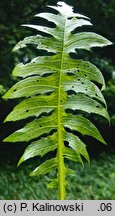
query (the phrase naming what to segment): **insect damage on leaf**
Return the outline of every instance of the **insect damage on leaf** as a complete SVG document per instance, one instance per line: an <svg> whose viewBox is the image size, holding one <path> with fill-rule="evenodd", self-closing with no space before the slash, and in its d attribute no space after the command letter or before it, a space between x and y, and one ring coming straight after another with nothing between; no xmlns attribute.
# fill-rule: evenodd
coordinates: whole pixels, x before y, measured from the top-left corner
<svg viewBox="0 0 115 216"><path fill-rule="evenodd" d="M21 63L16 66L13 71L13 76L21 78L21 81L17 82L3 97L5 99L21 98L21 103L20 101L6 118L5 121L16 121L30 117L35 117L23 127L17 130L6 138L5 138L4 142L26 142L31 141L31 144L27 147L18 164L20 164L30 158L37 156L43 156L53 151L53 157L47 159L31 173L31 176L49 173L55 171L55 179L51 179L50 187L58 187L59 199L65 199L65 195L66 179L67 175L73 174L73 171L68 167L67 160L71 160L75 162L79 162L83 164L82 155L89 163L89 157L86 146L81 137L87 135L91 136L96 139L105 144L105 142L100 133L93 123L87 119L85 113L89 113L97 114L109 120L109 116L106 107L106 103L101 92L105 87L104 79L99 69L90 62L70 57L70 53L74 53L79 49L89 50L94 47L102 47L107 45L111 45L111 42L105 38L93 32L81 32L83 26L90 26L92 25L89 18L78 13L74 13L72 7L63 2L58 2L56 6L48 6L59 13L57 15L50 12L37 14L36 17L42 18L54 23L56 27L50 27L39 25L22 25L36 30L37 34L34 36L27 37L21 41L14 47L14 51L32 44L36 45L36 49L45 50L47 51L47 55L37 57L31 60L31 62L25 64ZM96 83L101 87L101 91L96 84ZM76 29L79 29L74 33L72 32ZM80 133L73 133L73 130ZM75 110L77 115L73 114ZM77 136L81 133L82 136Z"/></svg>

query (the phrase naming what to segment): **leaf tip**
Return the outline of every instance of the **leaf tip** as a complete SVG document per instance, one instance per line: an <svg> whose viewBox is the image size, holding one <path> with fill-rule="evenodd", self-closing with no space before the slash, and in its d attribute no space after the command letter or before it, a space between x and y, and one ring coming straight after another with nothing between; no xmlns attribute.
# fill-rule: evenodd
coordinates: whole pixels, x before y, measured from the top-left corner
<svg viewBox="0 0 115 216"><path fill-rule="evenodd" d="M4 123L5 123L9 121L10 121L8 117L8 116L4 119Z"/></svg>
<svg viewBox="0 0 115 216"><path fill-rule="evenodd" d="M6 100L7 98L5 93L2 97L3 100Z"/></svg>
<svg viewBox="0 0 115 216"><path fill-rule="evenodd" d="M3 142L7 142L6 139L7 138L3 139Z"/></svg>
<svg viewBox="0 0 115 216"><path fill-rule="evenodd" d="M17 50L16 47L16 45L12 50L12 52L15 52Z"/></svg>
<svg viewBox="0 0 115 216"><path fill-rule="evenodd" d="M23 161L24 163L23 157L23 155L18 162L17 166L18 168Z"/></svg>
<svg viewBox="0 0 115 216"><path fill-rule="evenodd" d="M35 175L34 171L29 174L30 177L35 176Z"/></svg>

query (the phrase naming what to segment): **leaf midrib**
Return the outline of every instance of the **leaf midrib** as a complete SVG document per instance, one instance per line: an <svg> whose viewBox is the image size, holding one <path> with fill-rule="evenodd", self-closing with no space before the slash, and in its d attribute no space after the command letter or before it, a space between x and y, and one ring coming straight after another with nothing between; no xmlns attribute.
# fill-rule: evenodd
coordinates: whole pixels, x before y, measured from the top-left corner
<svg viewBox="0 0 115 216"><path fill-rule="evenodd" d="M61 62L59 74L59 80L58 97L58 155L59 165L58 170L59 174L58 172L59 189L59 198L60 200L64 200L65 198L65 173L64 169L65 171L64 160L63 153L64 145L62 137L62 133L61 128L62 128L61 123L61 106L62 108L61 103L61 90L62 74L63 66L64 56L64 52L65 46L64 48L65 36L66 20L66 18L64 18L65 20L64 25L65 23L64 27L63 36L62 44L63 50L62 48Z"/></svg>

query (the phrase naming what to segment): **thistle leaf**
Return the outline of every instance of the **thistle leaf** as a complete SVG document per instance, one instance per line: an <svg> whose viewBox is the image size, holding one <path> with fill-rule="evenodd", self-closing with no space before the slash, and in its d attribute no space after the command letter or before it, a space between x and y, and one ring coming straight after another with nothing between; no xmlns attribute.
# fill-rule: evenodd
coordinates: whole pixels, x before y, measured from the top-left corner
<svg viewBox="0 0 115 216"><path fill-rule="evenodd" d="M44 37L40 35L36 35L38 36L32 36L24 38L25 39L21 41L14 47L13 51L16 51L21 48L27 47L27 45L32 44L32 45L36 45L36 47L37 49L46 50L50 52L54 52L55 54L56 50L55 47L56 43L55 45L55 40L53 40L50 38L45 37L45 41L44 38ZM51 48L50 43L53 43L54 46L52 47Z"/></svg>
<svg viewBox="0 0 115 216"><path fill-rule="evenodd" d="M64 150L64 157L75 162L81 162L82 163L81 157L78 155L77 154L73 149L69 148L66 147Z"/></svg>
<svg viewBox="0 0 115 216"><path fill-rule="evenodd" d="M69 145L80 157L80 155L84 156L84 157L88 162L90 165L90 160L86 147L86 145L79 139L80 138L70 133L65 133L65 137L66 141L70 142L69 143Z"/></svg>
<svg viewBox="0 0 115 216"><path fill-rule="evenodd" d="M18 165L19 165L26 160L36 156L41 156L41 157L48 153L48 152L53 151L57 148L58 144L57 138L57 134L54 133L52 136L49 136L45 138L43 138L39 140L32 142L26 149L24 153L20 159L18 163Z"/></svg>
<svg viewBox="0 0 115 216"><path fill-rule="evenodd" d="M92 123L87 119L85 118L81 115L73 116L72 114L68 114L68 116L65 116L63 119L63 125L66 127L72 129L70 130L75 130L79 132L83 135L88 135L93 137L103 143L106 144L102 137L100 133L93 123ZM80 140L76 141L78 140L75 141L80 142ZM70 133L69 136L71 137ZM75 138L78 139L78 137Z"/></svg>
<svg viewBox="0 0 115 216"><path fill-rule="evenodd" d="M68 39L68 41L66 45L66 51L70 53L71 52L75 52L75 49L81 49L90 50L90 48L95 47L103 47L107 45L111 45L111 42L103 37L97 34L90 32L81 32L83 33L78 33L70 36Z"/></svg>
<svg viewBox="0 0 115 216"><path fill-rule="evenodd" d="M56 178L57 179L52 179L50 183L48 184L48 188L57 188L58 186L58 179Z"/></svg>
<svg viewBox="0 0 115 216"><path fill-rule="evenodd" d="M28 141L36 138L41 136L42 135L50 133L53 129L57 129L57 120L55 112L54 114L50 115L52 116L43 117L39 119L35 119L35 120L27 124L26 125L26 126L16 131L4 140L4 141L13 142L19 142ZM33 134L33 130L34 128L34 132Z"/></svg>
<svg viewBox="0 0 115 216"><path fill-rule="evenodd" d="M20 159L18 165L29 159L37 156L41 157L53 152L53 158L47 159L31 173L31 176L50 173L54 172L55 176L51 181L49 185L50 188L57 187L59 192L59 199L65 199L65 188L67 185L66 176L75 174L74 171L69 168L67 161L79 162L83 165L82 155L90 164L89 156L86 148L86 144L82 141L83 136L90 136L105 144L106 144L100 133L93 123L85 117L91 113L102 116L109 121L109 117L105 100L101 91L105 89L105 82L102 74L99 69L90 62L79 59L78 51L75 60L70 54L77 51L79 49L89 50L94 47L101 47L112 44L109 40L93 32L82 32L82 26L90 26L92 25L89 18L83 15L74 12L72 7L63 2L59 1L56 6L47 6L59 12L58 14L48 13L49 12L37 14L36 17L44 19L54 24L54 27L50 27L39 25L25 24L25 26L36 30L37 34L33 36L26 37L15 46L13 51L33 45L38 49L48 51L42 56L38 56L30 61L28 64L21 63L16 66L12 72L13 76L22 78L17 83L8 90L3 97L5 99L9 99L20 98L19 102L5 119L5 122L22 120L28 118L28 122L21 128L17 130L4 139L5 142L31 142L25 150L24 153ZM74 132L80 132L81 136L75 134Z"/></svg>
<svg viewBox="0 0 115 216"><path fill-rule="evenodd" d="M57 158L53 158L51 159L46 161L34 170L30 175L33 176L42 174L46 174L53 171L58 167L58 163Z"/></svg>

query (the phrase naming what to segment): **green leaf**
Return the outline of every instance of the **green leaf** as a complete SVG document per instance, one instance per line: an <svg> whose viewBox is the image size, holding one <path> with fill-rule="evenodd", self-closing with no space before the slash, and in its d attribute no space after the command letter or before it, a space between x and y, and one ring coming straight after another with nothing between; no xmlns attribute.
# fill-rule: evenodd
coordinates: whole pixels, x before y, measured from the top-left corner
<svg viewBox="0 0 115 216"><path fill-rule="evenodd" d="M69 19L67 21L67 30L65 31L70 32L71 32L79 27L86 26L84 25L89 26L91 26L92 25L90 21L83 19L78 19L74 17L75 18Z"/></svg>
<svg viewBox="0 0 115 216"><path fill-rule="evenodd" d="M67 91L72 91L71 94L73 91L73 94L78 93L84 93L90 97L94 98L99 100L106 105L105 99L104 98L101 92L100 93L100 89L93 83L86 79L84 81L84 78L80 77L76 80L73 80L73 77L72 79L72 81L70 77L69 76L68 80L65 80L66 78L64 77L64 81L63 86L66 92Z"/></svg>
<svg viewBox="0 0 115 216"><path fill-rule="evenodd" d="M32 75L37 75L42 76L46 74L49 74L56 73L57 70L56 69L60 66L60 62L59 62L52 56L53 57L49 56L45 56L45 57L34 58L31 62L26 64L22 64L22 63L17 65L14 69L13 72L13 76L22 77L24 78Z"/></svg>
<svg viewBox="0 0 115 216"><path fill-rule="evenodd" d="M43 13L40 13L34 16L36 17L40 17L47 20L56 24L57 27L58 25L60 29L60 24L62 21L62 17L60 15L56 15L51 13L45 13L47 12ZM63 29L63 26L62 27Z"/></svg>
<svg viewBox="0 0 115 216"><path fill-rule="evenodd" d="M68 74L74 81L81 78L81 77L84 78L85 81L87 79L96 83L97 83L101 84L102 88L103 91L105 88L105 82L103 77L102 74L98 68L89 62L87 61L71 59L71 58L68 59L67 55L65 58L64 70L63 71L64 74Z"/></svg>
<svg viewBox="0 0 115 216"><path fill-rule="evenodd" d="M57 6L49 6L48 4L48 7L52 8L58 11L60 15L61 13L62 17L63 15L65 19L66 16L66 18L73 17L85 18L89 19L89 18L83 15L77 13L73 13L73 7L70 6L63 2L59 1L57 4Z"/></svg>
<svg viewBox="0 0 115 216"><path fill-rule="evenodd" d="M83 135L88 135L93 137L103 143L106 144L102 137L100 133L93 123L92 123L87 119L85 118L81 115L77 115L77 116L70 114L69 113L67 117L66 115L63 119L63 125L66 127L72 129L70 130L75 130L79 132ZM80 141L76 136L76 142L79 143ZM70 133L69 136L71 136Z"/></svg>
<svg viewBox="0 0 115 216"><path fill-rule="evenodd" d="M55 49L56 43L55 45L55 40L50 39L52 38L48 38L46 37L44 41L44 37L40 35L36 35L38 36L31 36L27 37L23 40L18 43L14 48L13 51L17 51L18 49L27 47L27 45L31 44L36 45L37 50L38 49L41 49L46 50L50 52L54 52L55 54L56 50L56 47ZM51 48L50 44L51 42L53 46Z"/></svg>
<svg viewBox="0 0 115 216"><path fill-rule="evenodd" d="M69 148L66 147L64 150L64 154L65 158L69 159L75 162L81 162L82 163L81 157L76 153L73 149Z"/></svg>
<svg viewBox="0 0 115 216"><path fill-rule="evenodd" d="M9 114L5 120L5 122L8 121L14 121L26 118L32 116L36 116L37 118L40 114L44 113L48 113L54 110L57 110L55 109L57 104L56 105L57 100L56 96L52 94L53 95L47 96L37 96L24 100L16 106L10 114Z"/></svg>
<svg viewBox="0 0 115 216"><path fill-rule="evenodd" d="M70 53L71 52L75 52L75 49L83 49L90 50L90 48L95 47L102 47L108 45L106 44L111 45L112 43L110 41L99 35L91 32L81 32L83 33L78 33L70 36L68 39L68 41L66 45L66 52Z"/></svg>
<svg viewBox="0 0 115 216"><path fill-rule="evenodd" d="M57 74L54 74L46 78L44 77L40 77L38 76L34 77L30 77L25 79L18 82L5 94L3 98L5 99L10 98L11 98L28 97L40 94L44 94L52 92L56 90L58 86L58 79L56 75Z"/></svg>
<svg viewBox="0 0 115 216"><path fill-rule="evenodd" d="M23 25L21 26L32 28L44 33L49 34L55 37L55 35L53 29L52 29L48 27L41 26L37 25Z"/></svg>
<svg viewBox="0 0 115 216"><path fill-rule="evenodd" d="M83 94L79 94L77 95L73 95L70 97L69 95L67 102L66 100L66 104L65 101L62 101L62 105L65 109L80 110L90 113L94 113L102 116L108 119L108 121L110 120L109 117L107 110L98 102L91 98Z"/></svg>
<svg viewBox="0 0 115 216"><path fill-rule="evenodd" d="M9 136L3 141L7 142L18 142L29 141L36 138L41 136L42 135L50 133L52 130L57 129L57 119L55 113L50 116L44 117L39 118L41 119L36 119L33 121L27 124L26 125L26 126L18 130Z"/></svg>
<svg viewBox="0 0 115 216"><path fill-rule="evenodd" d="M64 138L68 143L69 141L69 146L74 150L75 150L76 153L80 156L80 155L84 156L84 157L88 162L90 165L90 161L89 156L87 151L86 146L79 138L79 137L76 136L71 133L64 132Z"/></svg>
<svg viewBox="0 0 115 216"><path fill-rule="evenodd" d="M49 187L58 187L59 199L65 199L65 187L67 186L66 175L73 175L73 171L67 166L66 161L69 160L83 164L82 156L90 163L89 156L85 144L79 136L73 134L74 130L84 135L91 136L104 144L106 144L100 133L93 123L86 118L91 113L102 116L109 121L109 117L106 103L101 91L105 89L105 82L102 74L98 68L89 62L79 58L79 51L76 55L76 58L72 57L71 53L75 52L79 49L89 50L94 47L101 47L112 44L109 40L95 33L82 31L82 26L90 26L92 25L88 17L74 12L72 7L63 2L58 2L56 6L47 6L58 12L53 15L52 11L38 14L35 16L44 19L54 24L54 27L30 24L22 25L36 30L37 34L27 37L22 40L14 47L13 51L33 45L38 50L45 50L42 57L40 54L28 63L22 63L17 65L12 72L13 76L22 78L16 84L10 88L3 97L5 99L9 99L20 98L18 103L7 117L6 116L5 122L10 121L17 121L26 119L26 124L4 139L5 142L30 142L24 153L19 161L18 165L30 158L38 156L49 156L50 158L44 162L31 173L32 176L42 174L46 174L55 170L53 179L49 185ZM53 151L53 158L49 153Z"/></svg>
<svg viewBox="0 0 115 216"><path fill-rule="evenodd" d="M41 157L45 155L47 153L51 151L54 151L57 147L58 146L57 139L57 133L55 133L51 136L49 136L45 138L43 138L39 140L32 142L26 149L24 153L20 159L18 163L18 165L19 165L26 160L36 156L41 156Z"/></svg>
<svg viewBox="0 0 115 216"><path fill-rule="evenodd" d="M41 165L34 170L30 175L33 176L42 174L46 174L53 171L53 170L57 169L58 163L57 158L54 158L46 161Z"/></svg>
<svg viewBox="0 0 115 216"><path fill-rule="evenodd" d="M58 179L56 178L57 179L52 179L50 183L48 184L48 188L57 188L58 186Z"/></svg>

